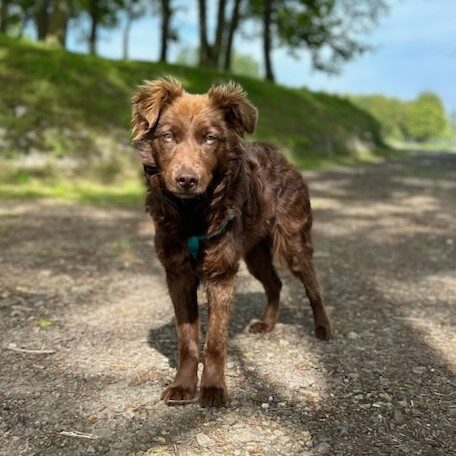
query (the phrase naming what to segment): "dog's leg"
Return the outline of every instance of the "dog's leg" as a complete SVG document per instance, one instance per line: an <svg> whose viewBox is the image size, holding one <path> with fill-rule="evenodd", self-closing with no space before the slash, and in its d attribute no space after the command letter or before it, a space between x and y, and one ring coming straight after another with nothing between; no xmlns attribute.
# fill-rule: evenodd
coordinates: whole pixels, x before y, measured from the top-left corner
<svg viewBox="0 0 456 456"><path fill-rule="evenodd" d="M267 305L260 319L252 322L249 327L249 331L253 333L262 333L272 331L276 323L278 314L280 292L282 284L273 265L271 251L267 241L263 240L256 244L245 256L245 262L250 273L263 284L267 298Z"/></svg>
<svg viewBox="0 0 456 456"><path fill-rule="evenodd" d="M177 400L190 400L195 396L197 381L198 355L198 333L199 329L198 320L197 290L198 280L191 270L189 270L179 275L167 273L167 283L174 308L176 317L176 325L179 349L179 362L177 372L173 383L164 390L162 397L163 401Z"/></svg>
<svg viewBox="0 0 456 456"><path fill-rule="evenodd" d="M294 275L298 277L303 283L313 312L315 328L315 334L318 339L329 340L332 338L331 325L326 313L320 293L312 258L313 250L310 240L310 234L304 233L292 242L288 239L285 257L289 266Z"/></svg>
<svg viewBox="0 0 456 456"><path fill-rule="evenodd" d="M235 277L234 275L227 278L207 281L208 311L208 325L204 353L204 367L201 382L200 402L203 407L220 406L224 404L226 399L225 368L226 348L227 343L229 319L233 301Z"/></svg>

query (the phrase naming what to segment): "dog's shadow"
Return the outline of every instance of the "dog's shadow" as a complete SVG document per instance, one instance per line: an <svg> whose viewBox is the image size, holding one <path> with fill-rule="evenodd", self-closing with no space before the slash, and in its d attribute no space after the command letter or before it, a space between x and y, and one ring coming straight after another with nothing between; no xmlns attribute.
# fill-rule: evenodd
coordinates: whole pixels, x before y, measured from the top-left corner
<svg viewBox="0 0 456 456"><path fill-rule="evenodd" d="M266 305L266 297L264 293L256 292L236 293L234 306L231 316L229 333L231 337L238 334L248 332L248 327L251 321L258 318L262 313ZM148 343L150 347L158 351L167 358L171 367L177 367L178 358L177 343L177 338L174 318L167 323L159 327L150 329L148 335ZM303 321L303 312L285 305L282 301L278 321L285 324L295 325ZM201 347L204 345L205 333L207 326L207 303L200 303L199 308L200 330L200 343Z"/></svg>

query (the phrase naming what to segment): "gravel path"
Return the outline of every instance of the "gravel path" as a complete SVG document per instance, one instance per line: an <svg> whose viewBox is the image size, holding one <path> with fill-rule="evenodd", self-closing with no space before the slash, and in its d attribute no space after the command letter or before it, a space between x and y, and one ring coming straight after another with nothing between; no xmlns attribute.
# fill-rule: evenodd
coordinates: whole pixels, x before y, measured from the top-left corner
<svg viewBox="0 0 456 456"><path fill-rule="evenodd" d="M173 316L161 269L153 255L152 225L140 208L129 211L47 203L7 202L0 203L0 454L5 455L302 455L456 455L456 232L456 154L428 154L364 167L307 173L315 214L316 263L336 335L333 343L322 343L313 338L311 312L300 284L285 272L281 312L278 327L269 335L252 335L245 330L250 320L259 315L265 302L261 286L242 268L230 332L228 379L231 402L226 409L204 410L195 405L168 408L159 401L160 391L172 379L176 360ZM50 350L54 353L22 353L18 349Z"/></svg>

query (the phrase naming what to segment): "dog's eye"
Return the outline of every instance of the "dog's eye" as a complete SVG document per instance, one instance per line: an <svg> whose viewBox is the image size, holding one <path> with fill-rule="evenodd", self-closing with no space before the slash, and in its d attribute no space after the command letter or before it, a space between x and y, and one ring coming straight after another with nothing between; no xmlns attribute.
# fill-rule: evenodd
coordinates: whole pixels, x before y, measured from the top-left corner
<svg viewBox="0 0 456 456"><path fill-rule="evenodd" d="M207 144L212 144L218 139L214 136L209 134L205 136L204 141Z"/></svg>
<svg viewBox="0 0 456 456"><path fill-rule="evenodd" d="M165 142L169 142L173 140L173 134L171 132L167 132L163 134L162 137L163 138Z"/></svg>

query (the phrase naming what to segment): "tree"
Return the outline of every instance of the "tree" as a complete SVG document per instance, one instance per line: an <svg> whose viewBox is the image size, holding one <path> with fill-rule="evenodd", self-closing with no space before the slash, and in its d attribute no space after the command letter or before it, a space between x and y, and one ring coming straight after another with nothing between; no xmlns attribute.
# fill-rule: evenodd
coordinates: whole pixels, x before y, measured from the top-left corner
<svg viewBox="0 0 456 456"><path fill-rule="evenodd" d="M172 12L170 0L161 0L161 10L160 43L160 55L159 60L166 63L168 55L168 41L170 37L170 23Z"/></svg>
<svg viewBox="0 0 456 456"><path fill-rule="evenodd" d="M2 33L6 33L8 28L9 10L11 4L11 0L2 0L1 6L0 9L0 32Z"/></svg>
<svg viewBox="0 0 456 456"><path fill-rule="evenodd" d="M2 0L0 10L0 32L5 33L9 33L13 32L16 36L20 37L22 36L27 23L33 15L34 5L34 0Z"/></svg>
<svg viewBox="0 0 456 456"><path fill-rule="evenodd" d="M80 0L81 9L87 12L90 18L90 28L87 41L88 40L89 51L92 55L97 53L97 46L99 35L99 31L100 27L114 27L118 22L118 14L124 5L124 0Z"/></svg>
<svg viewBox="0 0 456 456"><path fill-rule="evenodd" d="M271 53L272 45L271 33L273 8L273 0L265 0L263 8L263 49L265 68L265 76L267 80L274 81L275 77L273 72L272 65Z"/></svg>
<svg viewBox="0 0 456 456"><path fill-rule="evenodd" d="M407 105L404 124L407 136L411 139L421 141L425 141L440 136L446 128L447 124L445 113L441 100L437 95L431 92L422 92L416 100Z"/></svg>
<svg viewBox="0 0 456 456"><path fill-rule="evenodd" d="M49 21L50 14L51 0L37 0L34 13L34 18L37 31L37 36L39 41L45 40L48 31Z"/></svg>
<svg viewBox="0 0 456 456"><path fill-rule="evenodd" d="M207 30L207 15L206 0L198 0L199 18L199 34L200 38L199 57L200 64L216 68L220 66L220 59L224 34L226 27L225 16L226 0L218 0L216 29L214 42L211 44L208 39Z"/></svg>
<svg viewBox="0 0 456 456"><path fill-rule="evenodd" d="M232 58L232 53L234 38L235 33L238 29L241 17L240 15L240 11L242 0L234 0L233 5L231 17L228 27L228 32L225 44L224 70L228 72L231 68Z"/></svg>
<svg viewBox="0 0 456 456"><path fill-rule="evenodd" d="M46 36L46 42L64 47L66 43L67 29L68 21L70 17L71 10L69 0L53 0L53 5L52 12L50 17L49 22L48 32Z"/></svg>
<svg viewBox="0 0 456 456"><path fill-rule="evenodd" d="M310 53L314 69L336 74L344 63L370 48L363 42L362 35L368 32L386 10L386 0L306 0L250 0L251 14L263 23L263 48L266 79L274 80L274 74L271 56L274 44L287 48L292 56L298 56L300 51L305 50Z"/></svg>

